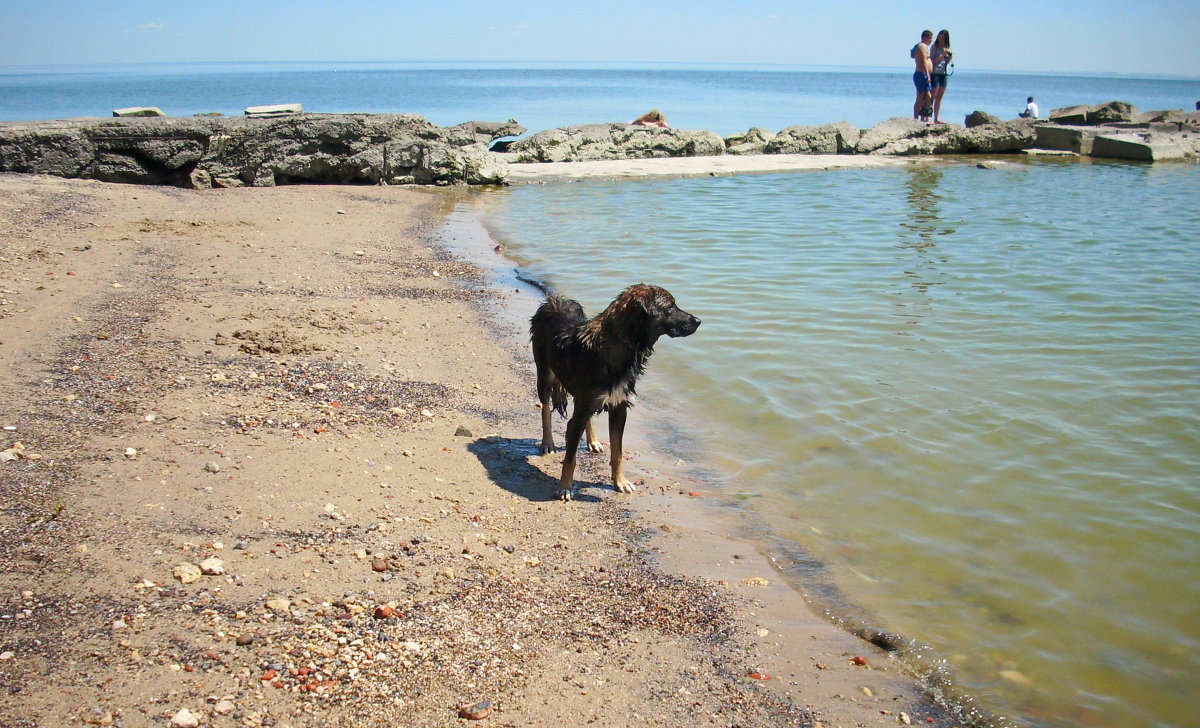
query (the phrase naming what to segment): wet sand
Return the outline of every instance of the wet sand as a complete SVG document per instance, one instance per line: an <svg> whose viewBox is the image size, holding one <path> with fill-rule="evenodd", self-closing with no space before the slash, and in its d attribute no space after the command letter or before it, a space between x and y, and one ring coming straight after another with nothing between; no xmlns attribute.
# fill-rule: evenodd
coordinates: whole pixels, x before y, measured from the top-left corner
<svg viewBox="0 0 1200 728"><path fill-rule="evenodd" d="M243 726L646 725L952 725L886 654L816 616L729 521L705 507L706 485L689 480L677 453L657 452L639 424L630 434L631 476L643 482L635 496L616 494L606 483L605 455L581 455L584 497L566 505L552 499L559 456L537 456L538 417L522 327L536 300L530 291L495 283L492 262L455 255L445 245L463 229L444 222L463 193L451 190L334 186L195 191L0 174L0 416L7 459L0 463L0 725Z"/></svg>

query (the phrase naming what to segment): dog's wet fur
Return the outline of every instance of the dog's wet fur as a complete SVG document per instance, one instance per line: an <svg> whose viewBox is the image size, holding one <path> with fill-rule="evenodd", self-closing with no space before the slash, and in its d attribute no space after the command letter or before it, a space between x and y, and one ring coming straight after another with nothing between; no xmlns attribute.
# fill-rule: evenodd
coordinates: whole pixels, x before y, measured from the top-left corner
<svg viewBox="0 0 1200 728"><path fill-rule="evenodd" d="M625 494L636 489L623 473L622 440L628 409L634 404L636 384L659 336L684 337L696 332L701 320L679 308L670 292L656 285L634 284L617 296L602 313L588 320L581 305L575 300L549 295L531 318L531 342L537 374L537 390L542 415L542 439L540 450L543 454L556 451L551 430L552 410L565 417L568 393L575 402L566 429L565 455L557 495L564 500L570 500L574 491L574 473L579 440L586 429L588 450L601 453L604 447L594 433L591 417L606 410L609 414L610 460L614 489Z"/></svg>

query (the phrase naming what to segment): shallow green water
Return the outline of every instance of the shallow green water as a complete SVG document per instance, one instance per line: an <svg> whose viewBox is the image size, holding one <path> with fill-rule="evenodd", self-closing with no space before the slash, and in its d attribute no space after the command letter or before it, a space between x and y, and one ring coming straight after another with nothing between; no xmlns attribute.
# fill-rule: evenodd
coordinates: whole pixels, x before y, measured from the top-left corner
<svg viewBox="0 0 1200 728"><path fill-rule="evenodd" d="M964 165L677 180L579 183L510 189L488 225L539 276L595 313L623 286L643 280L669 287L683 307L705 320L697 336L661 345L651 372L721 437L705 441L714 468L774 530L822 560L842 592L880 626L914 637L950 662L955 681L984 706L1022 724L1053 726L1194 725L1200 684L1200 204L1200 166L1018 161L990 171Z"/></svg>

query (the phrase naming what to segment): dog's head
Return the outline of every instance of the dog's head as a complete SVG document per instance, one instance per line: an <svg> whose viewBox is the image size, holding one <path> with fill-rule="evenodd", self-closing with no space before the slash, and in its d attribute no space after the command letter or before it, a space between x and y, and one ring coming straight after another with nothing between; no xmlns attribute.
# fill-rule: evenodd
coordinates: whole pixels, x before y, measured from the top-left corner
<svg viewBox="0 0 1200 728"><path fill-rule="evenodd" d="M627 299L628 303L639 308L647 316L652 341L662 334L674 338L688 336L695 332L701 323L700 319L679 308L671 294L663 288L647 284L635 284L622 293L618 300Z"/></svg>

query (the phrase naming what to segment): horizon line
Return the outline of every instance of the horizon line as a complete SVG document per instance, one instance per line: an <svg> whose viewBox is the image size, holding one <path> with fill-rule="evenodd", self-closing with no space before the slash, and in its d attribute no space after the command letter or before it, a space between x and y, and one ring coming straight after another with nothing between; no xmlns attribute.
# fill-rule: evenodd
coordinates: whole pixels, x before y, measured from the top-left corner
<svg viewBox="0 0 1200 728"><path fill-rule="evenodd" d="M19 69L64 68L86 68L120 66L191 66L214 65L251 65L352 64L356 65L379 64L407 65L414 64L452 65L457 64L478 64L500 66L512 64L565 65L577 67L614 66L640 67L691 66L738 68L778 68L848 70L856 72L906 73L909 69L889 66L748 62L616 60L543 60L521 59L488 60L472 59L388 59L322 59L318 60L192 60L170 61L130 61L16 64L0 65L0 76ZM1015 69L971 68L971 72L1036 76L1106 77L1172 81L1200 81L1200 77L1175 74L1136 73L1104 71L1030 71Z"/></svg>

